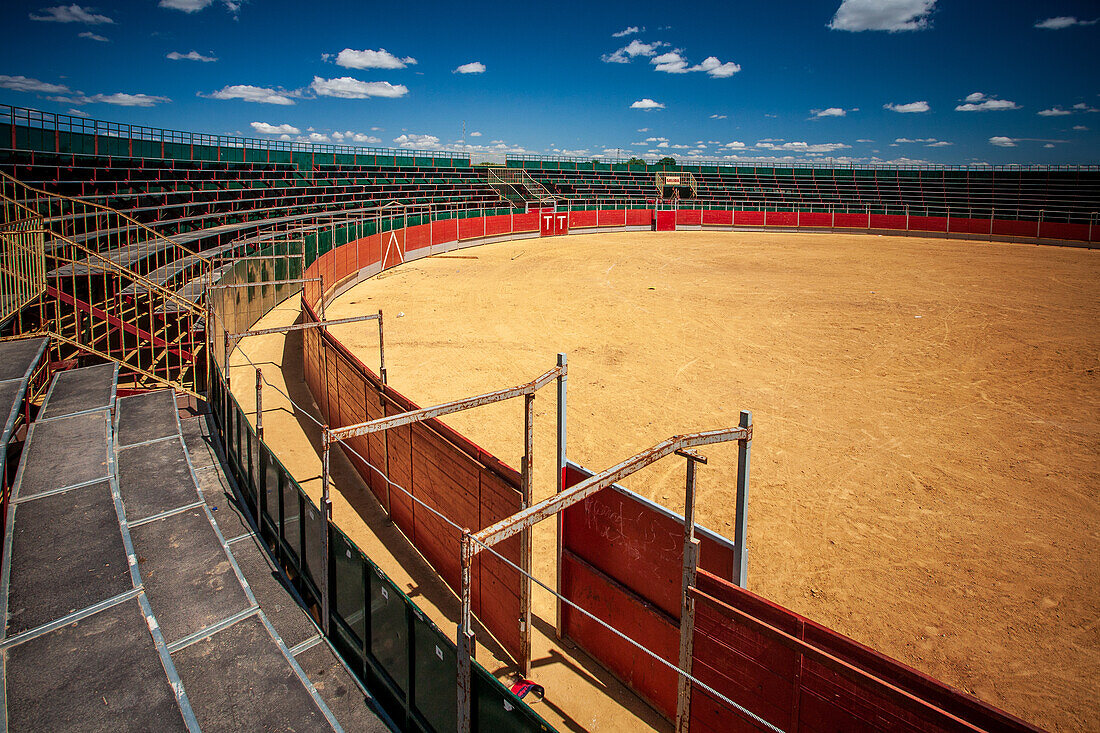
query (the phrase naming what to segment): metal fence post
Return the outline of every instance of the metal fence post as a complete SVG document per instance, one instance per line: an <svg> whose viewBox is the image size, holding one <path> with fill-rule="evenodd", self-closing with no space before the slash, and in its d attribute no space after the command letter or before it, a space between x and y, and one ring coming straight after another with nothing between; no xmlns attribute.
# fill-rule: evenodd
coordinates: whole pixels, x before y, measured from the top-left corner
<svg viewBox="0 0 1100 733"><path fill-rule="evenodd" d="M522 673L526 677L531 671L531 581L532 533L529 528L523 531L520 540L520 566L523 572L520 582L520 644L521 650L519 662ZM524 394L524 435L525 443L522 468L522 501L521 510L530 506L533 502L532 482L533 478L534 418L534 403L535 393Z"/></svg>
<svg viewBox="0 0 1100 733"><path fill-rule="evenodd" d="M752 411L742 410L740 414L739 427L749 429L748 437L738 441L738 462L736 497L736 518L734 544L734 580L741 588L747 588L747 502L749 486L749 475L752 434Z"/></svg>
<svg viewBox="0 0 1100 733"><path fill-rule="evenodd" d="M567 357L565 353L558 353L557 364L562 370L557 379L557 466L556 493L561 493L565 485L565 474L567 462L566 439L567 369ZM559 512L557 516L555 565L556 569L556 591L559 596L562 592L563 517ZM563 634L562 615L562 603L560 597L555 598L555 626L557 638L561 638Z"/></svg>
<svg viewBox="0 0 1100 733"><path fill-rule="evenodd" d="M461 545L461 578L460 613L457 632L457 711L458 733L467 733L471 732L472 694L472 659L476 653L474 633L471 628L471 605L470 566L472 559L470 529L464 529Z"/></svg>
<svg viewBox="0 0 1100 733"><path fill-rule="evenodd" d="M321 513L324 527L321 538L321 576L320 580L322 621L322 629L326 637L330 635L330 616L331 600L330 577L329 567L331 560L329 536L329 525L332 515L330 493L330 442L328 425L324 424L322 428L322 486Z"/></svg>
<svg viewBox="0 0 1100 733"><path fill-rule="evenodd" d="M692 673L693 642L695 619L695 604L690 595L690 588L695 587L700 543L694 534L694 523L696 484L696 462L706 464L706 458L691 450L681 450L676 453L686 459L684 538L682 565L682 584L679 651L678 665L681 672L678 676L678 695L676 725L676 733L689 733L692 682L686 677Z"/></svg>

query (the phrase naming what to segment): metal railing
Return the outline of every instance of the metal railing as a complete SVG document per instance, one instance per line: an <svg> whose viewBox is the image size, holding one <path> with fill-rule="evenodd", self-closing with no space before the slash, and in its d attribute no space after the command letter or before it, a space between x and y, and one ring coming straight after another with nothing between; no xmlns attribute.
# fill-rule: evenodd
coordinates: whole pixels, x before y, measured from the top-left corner
<svg viewBox="0 0 1100 733"><path fill-rule="evenodd" d="M129 386L136 388L169 385L197 396L203 358L202 307L176 291L192 278L210 279L212 261L121 213L107 207L31 188L0 172L0 233L7 261L14 257L25 257L25 268L36 268L34 287L28 290L5 332L15 336L44 332L53 336L54 358L61 360L82 352L118 361L129 376Z"/></svg>
<svg viewBox="0 0 1100 733"><path fill-rule="evenodd" d="M40 217L32 217L14 222L0 230L0 324L4 323L44 293L46 288L46 275L44 249L44 229Z"/></svg>

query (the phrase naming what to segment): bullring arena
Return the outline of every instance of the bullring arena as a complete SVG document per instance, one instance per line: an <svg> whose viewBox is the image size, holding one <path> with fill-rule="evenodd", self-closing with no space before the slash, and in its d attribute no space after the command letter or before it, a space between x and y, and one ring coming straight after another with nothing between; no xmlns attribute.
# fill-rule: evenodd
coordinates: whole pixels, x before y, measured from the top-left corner
<svg viewBox="0 0 1100 733"><path fill-rule="evenodd" d="M0 106L3 273L0 396L12 402L5 428L0 717L10 729L61 730L84 724L179 730L565 731L1074 730L1098 728L1098 407L1100 191L1095 168L688 165L514 155L488 167L460 154L212 137Z"/></svg>

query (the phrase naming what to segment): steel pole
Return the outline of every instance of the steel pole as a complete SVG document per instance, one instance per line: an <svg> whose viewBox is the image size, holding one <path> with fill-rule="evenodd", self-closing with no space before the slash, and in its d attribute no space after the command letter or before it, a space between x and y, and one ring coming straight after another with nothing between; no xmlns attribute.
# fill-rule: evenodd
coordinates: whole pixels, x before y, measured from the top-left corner
<svg viewBox="0 0 1100 733"><path fill-rule="evenodd" d="M567 425L566 418L567 394L567 355L559 352L557 362L560 371L557 381L557 466L556 493L560 494L565 486L565 475L567 463L566 436ZM555 624L556 634L559 639L563 636L562 607L560 596L562 590L563 515L559 511L557 515L555 564L556 568L556 591L558 595L555 599Z"/></svg>
<svg viewBox="0 0 1100 733"><path fill-rule="evenodd" d="M734 543L734 571L736 576L734 580L740 587L747 588L747 504L749 485L749 475L752 434L752 411L742 410L740 414L739 427L749 429L746 437L738 440L738 467L736 485L736 519Z"/></svg>

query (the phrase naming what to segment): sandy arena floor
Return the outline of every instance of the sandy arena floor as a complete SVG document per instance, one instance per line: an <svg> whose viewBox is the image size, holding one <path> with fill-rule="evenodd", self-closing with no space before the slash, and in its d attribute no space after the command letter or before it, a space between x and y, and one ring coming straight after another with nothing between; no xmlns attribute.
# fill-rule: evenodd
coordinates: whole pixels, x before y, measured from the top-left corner
<svg viewBox="0 0 1100 733"><path fill-rule="evenodd" d="M328 309L330 319L383 308L386 319L386 354L391 384L423 406L527 381L552 366L559 350L569 354L569 458L598 471L675 433L735 425L739 409L752 409L755 421L749 506L749 589L1039 725L1056 730L1100 730L1100 348L1100 253L1080 249L853 235L684 232L592 235L487 245L404 265L353 288ZM556 726L609 729L656 723L644 706L601 713L584 681L615 686L592 668L554 690L555 668L571 666L550 655L536 671L565 707L539 710ZM522 450L522 403L518 401L449 417L446 421L514 466ZM699 522L731 537L736 447L712 446L700 471ZM554 395L550 388L537 398L535 499L553 493ZM623 483L673 509L682 510L683 461L668 459ZM336 519L367 547L386 528L371 519L370 496L348 476ZM293 338L243 341L251 358L284 364L288 389L303 394ZM377 362L376 331L351 325L332 330L369 365ZM553 525L548 523L535 533L535 574L553 583ZM317 461L288 435L283 439L309 478ZM536 613L553 626L553 607L547 594L535 592ZM294 320L297 305L291 301L263 323ZM237 379L236 390L249 405L248 379ZM448 615L446 593L436 592L438 607Z"/></svg>

